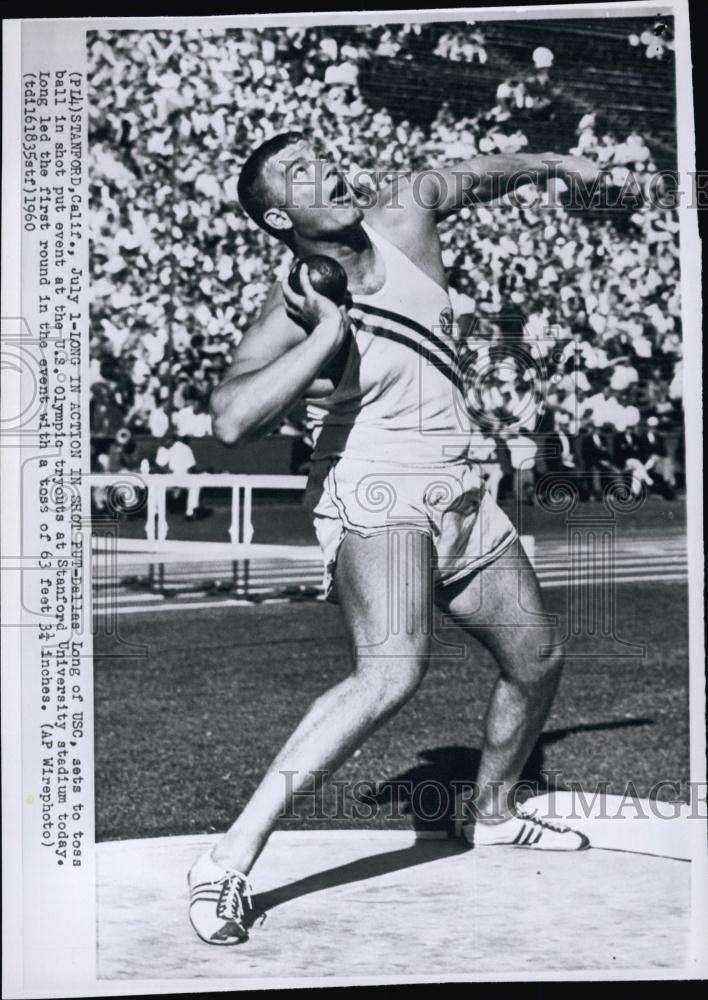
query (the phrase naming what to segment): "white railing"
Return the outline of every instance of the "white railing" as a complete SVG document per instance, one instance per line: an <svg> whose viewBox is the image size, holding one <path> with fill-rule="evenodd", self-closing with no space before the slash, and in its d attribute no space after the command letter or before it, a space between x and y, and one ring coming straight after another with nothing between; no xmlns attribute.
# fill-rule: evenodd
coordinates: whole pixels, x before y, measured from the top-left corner
<svg viewBox="0 0 708 1000"><path fill-rule="evenodd" d="M100 535L94 535L94 549L99 549L110 543L111 547L126 552L160 554L160 561L175 561L184 556L208 556L264 558L272 557L298 559L307 558L319 552L318 546L253 544L253 490L293 491L306 489L307 477L290 475L208 474L142 474L126 472L111 474L95 474L90 477L91 486L111 489L126 497L133 491L146 489L146 538L107 539ZM229 532L230 543L168 539L167 500L168 491L175 488L186 489L225 488L230 490L232 499Z"/></svg>

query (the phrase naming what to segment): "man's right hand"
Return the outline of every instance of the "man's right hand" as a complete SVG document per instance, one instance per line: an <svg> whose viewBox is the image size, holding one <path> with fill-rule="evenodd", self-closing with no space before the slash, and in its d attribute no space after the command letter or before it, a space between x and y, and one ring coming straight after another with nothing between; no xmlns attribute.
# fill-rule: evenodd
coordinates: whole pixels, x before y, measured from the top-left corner
<svg viewBox="0 0 708 1000"><path fill-rule="evenodd" d="M290 286L287 279L281 283L285 307L288 317L309 333L320 327L331 336L334 346L341 346L348 331L348 318L345 306L339 307L327 297L317 293L310 282L307 265L302 263L299 274L303 295L297 294Z"/></svg>

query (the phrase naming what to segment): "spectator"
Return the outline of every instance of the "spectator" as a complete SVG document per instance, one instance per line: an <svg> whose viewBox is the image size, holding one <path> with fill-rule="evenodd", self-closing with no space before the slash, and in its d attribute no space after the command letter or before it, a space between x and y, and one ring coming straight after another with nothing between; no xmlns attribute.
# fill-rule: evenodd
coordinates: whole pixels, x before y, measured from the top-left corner
<svg viewBox="0 0 708 1000"><path fill-rule="evenodd" d="M637 370L632 365L618 363L614 366L611 377L609 387L615 393L621 393L637 383L639 378Z"/></svg>
<svg viewBox="0 0 708 1000"><path fill-rule="evenodd" d="M203 437L211 434L211 420L204 402L196 397L192 402L184 406L176 412L173 419L176 432L179 437Z"/></svg>
<svg viewBox="0 0 708 1000"><path fill-rule="evenodd" d="M157 438L163 437L167 433L169 426L169 418L162 405L156 405L151 411L148 420L148 424L151 435Z"/></svg>
<svg viewBox="0 0 708 1000"><path fill-rule="evenodd" d="M624 431L616 431L613 441L612 455L615 466L626 473L626 478L633 495L637 496L641 493L642 485L650 486L651 482L644 465L640 460L637 438L631 428L627 426Z"/></svg>
<svg viewBox="0 0 708 1000"><path fill-rule="evenodd" d="M581 495L583 499L601 500L604 492L603 481L607 484L607 476L611 477L619 471L613 460L608 443L608 437L614 430L612 423L606 423L601 431L591 420L584 425L580 439L580 445L582 464L584 474L581 489Z"/></svg>
<svg viewBox="0 0 708 1000"><path fill-rule="evenodd" d="M672 460L668 453L665 437L658 429L659 419L654 415L650 415L647 419L637 438L637 456L650 478L652 488L667 499L675 499L676 479Z"/></svg>
<svg viewBox="0 0 708 1000"><path fill-rule="evenodd" d="M618 424L623 423L622 414L623 408L613 393L609 381L603 385L601 391L588 398L586 410L590 413L593 422L596 427L607 426L614 429Z"/></svg>
<svg viewBox="0 0 708 1000"><path fill-rule="evenodd" d="M92 468L113 477L122 472L140 472L142 456L140 447L127 428L121 428L117 433L106 451L92 457ZM92 491L92 498L95 509L102 512L107 509L107 501L113 484L111 480L104 483L99 482ZM120 493L115 493L112 514L120 513ZM131 505L139 508L141 503Z"/></svg>
<svg viewBox="0 0 708 1000"><path fill-rule="evenodd" d="M155 460L156 471L166 472L181 476L198 472L195 456L190 446L185 441L181 440L172 432L168 432L164 437L156 453ZM200 488L195 485L190 485L186 488L187 492L186 509L186 519L192 521L204 515L205 509L199 508ZM176 487L170 491L174 499L180 494L183 488Z"/></svg>

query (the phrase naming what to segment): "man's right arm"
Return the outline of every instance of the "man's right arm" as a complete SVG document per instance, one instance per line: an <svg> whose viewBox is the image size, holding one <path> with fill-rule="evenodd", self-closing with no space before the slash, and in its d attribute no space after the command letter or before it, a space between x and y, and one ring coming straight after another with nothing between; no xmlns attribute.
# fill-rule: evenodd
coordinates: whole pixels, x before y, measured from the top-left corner
<svg viewBox="0 0 708 1000"><path fill-rule="evenodd" d="M259 319L245 334L235 353L232 365L226 377L211 395L210 405L214 435L228 445L257 439L276 427L297 401L308 392L313 395L317 392L317 374L338 352L347 334L346 314L329 300L315 293L305 275L302 282L305 295L297 296L288 290L286 299L275 297Z"/></svg>

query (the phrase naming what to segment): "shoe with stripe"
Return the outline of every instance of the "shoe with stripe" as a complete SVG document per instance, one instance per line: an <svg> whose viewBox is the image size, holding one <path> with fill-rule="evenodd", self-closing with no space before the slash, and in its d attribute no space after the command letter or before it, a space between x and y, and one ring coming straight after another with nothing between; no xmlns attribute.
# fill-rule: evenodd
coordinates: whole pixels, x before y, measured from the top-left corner
<svg viewBox="0 0 708 1000"><path fill-rule="evenodd" d="M536 811L525 813L516 813L507 819L497 823L487 823L475 821L466 808L467 817L456 825L456 833L471 846L508 846L521 847L536 850L559 851L580 851L590 847L590 842L585 835L564 825L549 822L540 818Z"/></svg>
<svg viewBox="0 0 708 1000"><path fill-rule="evenodd" d="M252 909L250 885L245 875L235 870L223 869L208 854L200 858L189 873L188 880L190 892L190 921L198 936L207 943L214 945L235 945L246 941L249 937L246 920L246 908Z"/></svg>

